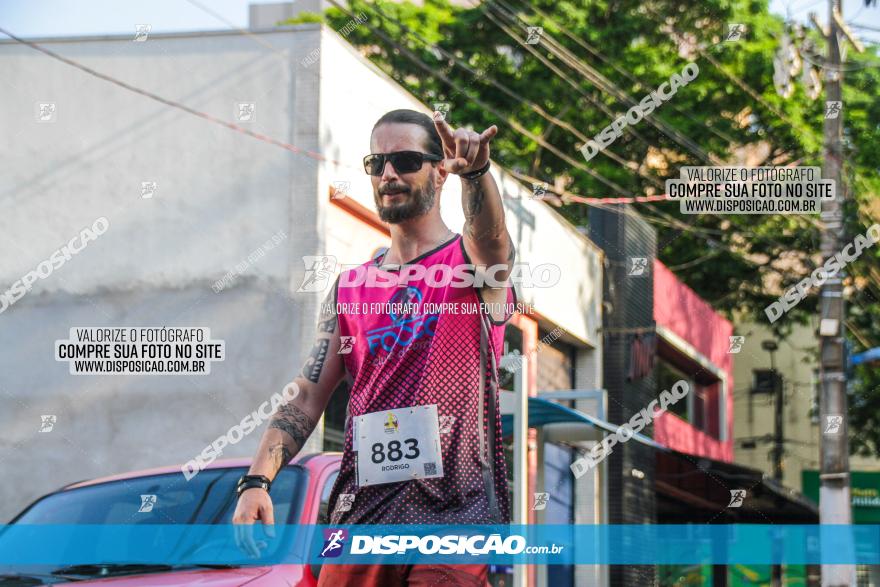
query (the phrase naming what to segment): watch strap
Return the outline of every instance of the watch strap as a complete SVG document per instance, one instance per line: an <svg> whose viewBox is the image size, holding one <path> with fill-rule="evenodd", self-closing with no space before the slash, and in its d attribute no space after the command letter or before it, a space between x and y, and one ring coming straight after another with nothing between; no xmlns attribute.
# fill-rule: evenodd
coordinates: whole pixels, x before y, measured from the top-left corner
<svg viewBox="0 0 880 587"><path fill-rule="evenodd" d="M473 180L478 178L487 173L490 168L491 162L487 161L486 165L482 168L478 170L469 173L461 174L460 173L460 177L466 180Z"/></svg>
<svg viewBox="0 0 880 587"><path fill-rule="evenodd" d="M272 482L266 476L260 475L244 475L239 480L236 489L236 493L240 496L245 490L253 488L261 488L268 492L270 490Z"/></svg>

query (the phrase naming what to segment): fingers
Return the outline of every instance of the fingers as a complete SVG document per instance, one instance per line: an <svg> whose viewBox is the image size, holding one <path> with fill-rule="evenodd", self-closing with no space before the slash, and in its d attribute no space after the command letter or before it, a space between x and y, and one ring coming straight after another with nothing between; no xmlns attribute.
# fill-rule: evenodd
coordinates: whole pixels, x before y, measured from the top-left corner
<svg viewBox="0 0 880 587"><path fill-rule="evenodd" d="M266 535L271 538L275 538L274 515L272 504L270 503L261 509L261 518L263 522Z"/></svg>
<svg viewBox="0 0 880 587"><path fill-rule="evenodd" d="M261 520L266 524L265 529L267 536L274 538L275 534L274 523L274 515L271 501L267 504L255 503L251 500L244 501L244 496L240 500L233 517L235 545L247 555L253 558L260 558L260 548L254 537L253 529L255 520Z"/></svg>
<svg viewBox="0 0 880 587"><path fill-rule="evenodd" d="M469 167L473 166L479 154L481 147L481 138L479 134L471 131L472 132L468 132L468 149L466 157Z"/></svg>
<svg viewBox="0 0 880 587"><path fill-rule="evenodd" d="M435 112L434 119L435 127L441 139L445 153L448 157L453 155L454 142L453 133L451 128L439 112Z"/></svg>
<svg viewBox="0 0 880 587"><path fill-rule="evenodd" d="M253 521L240 523L234 526L235 530L235 539L237 547L250 557L257 559L260 555L259 549L253 537Z"/></svg>
<svg viewBox="0 0 880 587"><path fill-rule="evenodd" d="M444 153L447 158L440 163L444 169L452 173L458 173L474 167L476 163L480 163L479 167L483 166L488 158L488 146L490 142L498 133L498 127L494 124L481 133L462 128L453 130L438 111L434 116L434 123L443 145Z"/></svg>

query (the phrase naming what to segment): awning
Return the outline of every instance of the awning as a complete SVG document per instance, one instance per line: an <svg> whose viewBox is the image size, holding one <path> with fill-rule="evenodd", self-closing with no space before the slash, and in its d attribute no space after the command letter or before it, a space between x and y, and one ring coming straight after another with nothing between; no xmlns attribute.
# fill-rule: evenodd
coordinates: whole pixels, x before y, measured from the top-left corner
<svg viewBox="0 0 880 587"><path fill-rule="evenodd" d="M543 428L550 436L549 441L578 440L591 440L600 441L608 433L616 433L619 426L577 410L549 400L536 397L528 397L528 427L533 428ZM668 450L666 447L641 434L635 434L633 440L660 450ZM513 416L505 413L502 417L502 435L507 436L512 435L513 425Z"/></svg>
<svg viewBox="0 0 880 587"><path fill-rule="evenodd" d="M735 463L730 463L670 450L656 453L655 483L657 506L658 523L786 523L809 524L818 523L818 510L816 504L801 494L783 486L760 471ZM731 507L734 492L744 491L742 504Z"/></svg>

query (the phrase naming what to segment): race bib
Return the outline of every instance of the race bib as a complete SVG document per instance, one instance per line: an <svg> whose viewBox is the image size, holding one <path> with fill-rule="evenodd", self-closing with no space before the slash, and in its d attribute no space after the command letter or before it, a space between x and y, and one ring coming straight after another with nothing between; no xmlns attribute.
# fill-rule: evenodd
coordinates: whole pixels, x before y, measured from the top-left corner
<svg viewBox="0 0 880 587"><path fill-rule="evenodd" d="M443 471L437 409L436 404L379 411L355 417L353 430L357 455L358 486L365 486L418 479L442 477Z"/></svg>

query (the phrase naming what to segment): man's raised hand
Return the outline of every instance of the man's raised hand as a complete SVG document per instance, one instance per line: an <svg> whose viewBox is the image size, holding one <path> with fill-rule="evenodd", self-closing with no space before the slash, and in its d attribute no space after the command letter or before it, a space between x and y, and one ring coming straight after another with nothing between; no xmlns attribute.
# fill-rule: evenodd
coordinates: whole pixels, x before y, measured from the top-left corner
<svg viewBox="0 0 880 587"><path fill-rule="evenodd" d="M462 128L454 130L450 127L440 113L434 113L434 123L442 142L444 153L446 157L440 164L451 173L460 175L480 170L488 163L490 155L489 144L491 140L497 133L497 126L493 125L481 133Z"/></svg>

